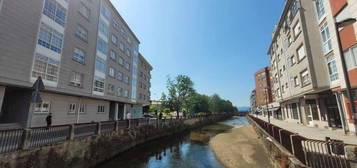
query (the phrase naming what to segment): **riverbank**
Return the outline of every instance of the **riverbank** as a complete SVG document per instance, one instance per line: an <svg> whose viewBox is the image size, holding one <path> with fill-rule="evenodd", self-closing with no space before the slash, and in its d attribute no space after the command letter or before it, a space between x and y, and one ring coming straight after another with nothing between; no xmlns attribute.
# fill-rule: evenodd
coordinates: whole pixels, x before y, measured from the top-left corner
<svg viewBox="0 0 357 168"><path fill-rule="evenodd" d="M210 146L212 150L216 156L218 160L228 168L254 168L259 167L270 168L274 166L271 163L267 152L262 143L258 138L258 136L251 125L247 126L240 128L235 128L228 132L220 134L214 137L210 141Z"/></svg>

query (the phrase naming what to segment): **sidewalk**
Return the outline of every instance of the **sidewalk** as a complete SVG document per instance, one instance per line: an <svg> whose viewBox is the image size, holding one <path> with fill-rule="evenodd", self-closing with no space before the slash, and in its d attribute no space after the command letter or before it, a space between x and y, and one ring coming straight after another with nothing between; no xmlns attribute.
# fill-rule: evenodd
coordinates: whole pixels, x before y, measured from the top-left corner
<svg viewBox="0 0 357 168"><path fill-rule="evenodd" d="M282 128L287 130L298 134L307 138L321 140L325 141L325 137L329 137L333 139L336 139L344 141L344 143L357 145L357 136L353 135L345 135L343 130L342 129L334 130L330 130L326 129L309 127L297 124L292 123L288 123L288 122L275 119L271 116L271 123ZM258 116L258 118L259 118L267 122L268 122L268 117Z"/></svg>

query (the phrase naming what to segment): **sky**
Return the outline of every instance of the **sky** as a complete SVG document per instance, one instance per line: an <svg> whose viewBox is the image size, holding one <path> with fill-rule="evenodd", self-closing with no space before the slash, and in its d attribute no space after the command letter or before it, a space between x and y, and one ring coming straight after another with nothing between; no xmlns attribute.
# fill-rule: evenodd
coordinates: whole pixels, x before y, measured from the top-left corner
<svg viewBox="0 0 357 168"><path fill-rule="evenodd" d="M192 79L197 92L209 95L216 93L225 99L230 100L235 106L249 106L250 93L255 88L254 74L257 70L268 65L269 61L267 51L271 41L273 28L278 21L283 8L284 0L111 0L116 8L140 41L140 51L153 67L151 83L151 99L156 100L160 98L162 93L166 91L167 76L174 77L180 74L187 75Z"/></svg>

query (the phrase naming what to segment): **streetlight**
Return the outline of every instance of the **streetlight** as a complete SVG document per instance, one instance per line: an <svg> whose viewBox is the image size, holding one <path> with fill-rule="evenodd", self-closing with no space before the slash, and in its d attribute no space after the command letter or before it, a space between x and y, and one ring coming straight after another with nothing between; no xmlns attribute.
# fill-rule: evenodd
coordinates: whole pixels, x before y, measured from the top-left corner
<svg viewBox="0 0 357 168"><path fill-rule="evenodd" d="M356 22L356 19L354 18L348 18L344 20L339 22L335 22L335 27L336 35L338 43L340 57L343 69L344 80L346 84L346 92L350 103L350 108L352 112L352 114L356 114L356 109L354 105L354 101L352 95L350 82L348 74L348 70L346 65L346 61L343 52L343 50L339 33L339 28L342 28L351 25ZM355 121L356 123L356 120Z"/></svg>

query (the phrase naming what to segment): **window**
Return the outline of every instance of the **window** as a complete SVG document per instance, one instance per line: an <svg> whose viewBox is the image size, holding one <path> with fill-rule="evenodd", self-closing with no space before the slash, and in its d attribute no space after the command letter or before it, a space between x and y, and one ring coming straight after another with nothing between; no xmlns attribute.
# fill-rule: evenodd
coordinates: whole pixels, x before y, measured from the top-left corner
<svg viewBox="0 0 357 168"><path fill-rule="evenodd" d="M119 31L120 27L119 29L119 24L114 20L113 19L112 25L115 30Z"/></svg>
<svg viewBox="0 0 357 168"><path fill-rule="evenodd" d="M294 30L295 40L301 32L301 29L299 21L293 28Z"/></svg>
<svg viewBox="0 0 357 168"><path fill-rule="evenodd" d="M105 41L100 38L98 38L98 43L97 41L98 45L97 43L97 49L101 52L106 55L108 54L108 45Z"/></svg>
<svg viewBox="0 0 357 168"><path fill-rule="evenodd" d="M96 56L96 60L95 64L96 70L100 72L105 73L106 68L104 67L106 67L106 63L105 60L101 59L103 58L97 57Z"/></svg>
<svg viewBox="0 0 357 168"><path fill-rule="evenodd" d="M34 113L49 113L50 109L50 102L43 101L42 103L39 103L35 105Z"/></svg>
<svg viewBox="0 0 357 168"><path fill-rule="evenodd" d="M70 79L70 84L72 84L72 85L77 87L81 87L82 85L83 74L76 72L72 72L71 81Z"/></svg>
<svg viewBox="0 0 357 168"><path fill-rule="evenodd" d="M76 104L75 103L71 103L70 105L69 103L69 108L68 113L75 113L76 111Z"/></svg>
<svg viewBox="0 0 357 168"><path fill-rule="evenodd" d="M297 56L299 61L300 61L306 57L306 55L304 45L301 45L297 50Z"/></svg>
<svg viewBox="0 0 357 168"><path fill-rule="evenodd" d="M99 32L103 34L105 37L109 37L109 31L107 26L104 22L104 21L100 19L99 22L99 27L98 25L99 29Z"/></svg>
<svg viewBox="0 0 357 168"><path fill-rule="evenodd" d="M57 82L58 78L59 62L60 61L57 61L48 57L44 56L40 54L36 54L36 58L33 69L32 73L32 77L36 78L40 76L42 77L42 79L50 81Z"/></svg>
<svg viewBox="0 0 357 168"><path fill-rule="evenodd" d="M99 92L104 92L104 79L99 77L96 77L95 75L94 80L94 91Z"/></svg>
<svg viewBox="0 0 357 168"><path fill-rule="evenodd" d="M334 81L338 79L339 79L337 70L336 63L334 55L330 55L332 56L327 57L327 63L330 79L330 81Z"/></svg>
<svg viewBox="0 0 357 168"><path fill-rule="evenodd" d="M90 9L83 4L85 3L81 3L80 7L79 8L79 13L84 17L87 19L89 19L90 15Z"/></svg>
<svg viewBox="0 0 357 168"><path fill-rule="evenodd" d="M125 63L125 68L128 70L130 70L130 64L126 62Z"/></svg>
<svg viewBox="0 0 357 168"><path fill-rule="evenodd" d="M63 36L62 34L56 31L47 25L43 23L41 23L41 25L38 40L38 44L47 48L55 52L60 53L61 53L62 48Z"/></svg>
<svg viewBox="0 0 357 168"><path fill-rule="evenodd" d="M78 25L76 30L75 35L79 38L85 41L89 40L88 39L88 31L83 27L79 25Z"/></svg>
<svg viewBox="0 0 357 168"><path fill-rule="evenodd" d="M119 71L117 71L116 75L116 79L120 81L124 80L123 79L123 73Z"/></svg>
<svg viewBox="0 0 357 168"><path fill-rule="evenodd" d="M97 109L97 112L100 113L104 113L105 111L105 106L103 105L99 105Z"/></svg>
<svg viewBox="0 0 357 168"><path fill-rule="evenodd" d="M119 87L118 87L116 91L116 95L119 97L120 96L122 96L123 89Z"/></svg>
<svg viewBox="0 0 357 168"><path fill-rule="evenodd" d="M110 95L114 95L115 93L115 86L111 84L108 84L108 94Z"/></svg>
<svg viewBox="0 0 357 168"><path fill-rule="evenodd" d="M352 47L345 52L344 55L346 62L347 69L349 70L357 68L357 46L354 46Z"/></svg>
<svg viewBox="0 0 357 168"><path fill-rule="evenodd" d="M131 55L131 53L129 49L126 50L126 54L129 58Z"/></svg>
<svg viewBox="0 0 357 168"><path fill-rule="evenodd" d="M123 42L120 42L119 45L120 50L123 51L124 51L124 46Z"/></svg>
<svg viewBox="0 0 357 168"><path fill-rule="evenodd" d="M129 84L129 78L130 77L126 76L124 78L124 83Z"/></svg>
<svg viewBox="0 0 357 168"><path fill-rule="evenodd" d="M298 113L298 109L296 108L298 108L296 103L292 103L294 104L291 104L292 112L292 118L295 119L299 119Z"/></svg>
<svg viewBox="0 0 357 168"><path fill-rule="evenodd" d="M296 87L300 85L300 84L299 80L297 76L296 75L293 79L294 85Z"/></svg>
<svg viewBox="0 0 357 168"><path fill-rule="evenodd" d="M114 60L116 60L116 55L117 55L115 51L111 50L110 53L110 58Z"/></svg>
<svg viewBox="0 0 357 168"><path fill-rule="evenodd" d="M74 50L73 57L72 59L77 62L83 64L84 64L85 60L85 55L84 51L78 48L75 48Z"/></svg>
<svg viewBox="0 0 357 168"><path fill-rule="evenodd" d="M80 104L79 109L79 113L85 113L86 105L84 104Z"/></svg>
<svg viewBox="0 0 357 168"><path fill-rule="evenodd" d="M310 83L310 79L308 70L306 70L300 73L301 78L301 82L303 87L309 85Z"/></svg>
<svg viewBox="0 0 357 168"><path fill-rule="evenodd" d="M123 65L124 65L124 61L122 57L118 57L118 64Z"/></svg>
<svg viewBox="0 0 357 168"><path fill-rule="evenodd" d="M66 13L67 12L65 8L60 5L60 4L53 0L46 0L45 3L43 10L43 14L47 16L53 20L57 23L63 26L65 25Z"/></svg>
<svg viewBox="0 0 357 168"><path fill-rule="evenodd" d="M114 77L115 77L115 70L111 67L109 67L109 73L108 71L109 76Z"/></svg>
<svg viewBox="0 0 357 168"><path fill-rule="evenodd" d="M117 42L118 38L114 35L112 35L111 38L112 43L116 45L117 45Z"/></svg>
<svg viewBox="0 0 357 168"><path fill-rule="evenodd" d="M102 15L109 21L110 21L111 15L110 9L108 9L108 7L103 4L102 3L100 11L101 15Z"/></svg>
<svg viewBox="0 0 357 168"><path fill-rule="evenodd" d="M124 97L130 98L129 97L129 92L130 91L126 90L124 92Z"/></svg>
<svg viewBox="0 0 357 168"><path fill-rule="evenodd" d="M329 29L326 21L320 28L321 35L322 37L323 49L323 53L326 54L333 49L332 48L332 47L330 34Z"/></svg>
<svg viewBox="0 0 357 168"><path fill-rule="evenodd" d="M316 0L316 6L318 17L318 19L321 19L325 14L325 10L323 2L325 0Z"/></svg>

